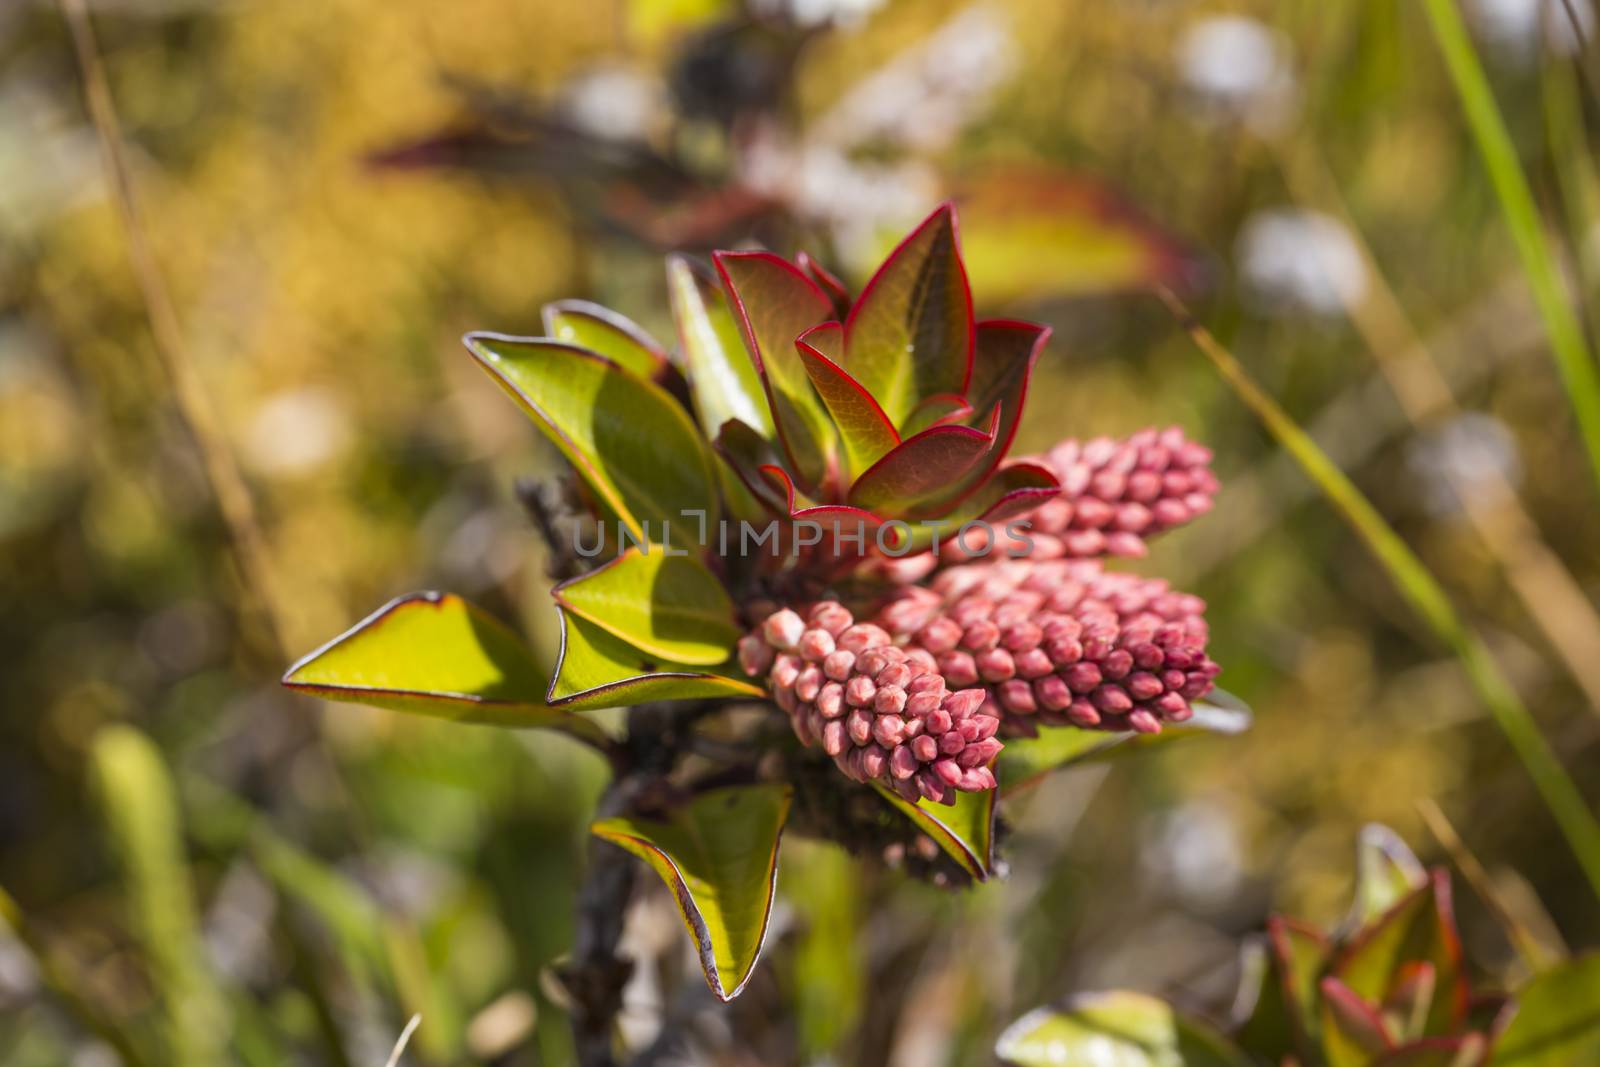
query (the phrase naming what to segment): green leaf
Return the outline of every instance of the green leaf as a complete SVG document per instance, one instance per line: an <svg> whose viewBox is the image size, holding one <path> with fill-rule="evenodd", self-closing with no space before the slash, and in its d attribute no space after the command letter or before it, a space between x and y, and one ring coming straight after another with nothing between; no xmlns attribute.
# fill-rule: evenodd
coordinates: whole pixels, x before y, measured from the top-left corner
<svg viewBox="0 0 1600 1067"><path fill-rule="evenodd" d="M703 512L708 523L716 522L717 484L706 443L684 410L660 387L595 354L552 340L473 332L463 340L475 359L533 418L607 507L638 541L663 540L670 525L672 541L680 545L692 544L699 521L683 517L683 511Z"/></svg>
<svg viewBox="0 0 1600 1067"><path fill-rule="evenodd" d="M834 311L834 317L841 321L848 313L852 300L850 293L841 279L802 249L796 255L796 264L828 297L832 303Z"/></svg>
<svg viewBox="0 0 1600 1067"><path fill-rule="evenodd" d="M715 666L728 660L742 632L735 621L735 607L724 586L703 563L691 556L667 555L660 547L652 551L633 547L601 567L556 586L552 594L562 606L647 653L683 664Z"/></svg>
<svg viewBox="0 0 1600 1067"><path fill-rule="evenodd" d="M222 1062L229 1022L225 998L208 966L186 857L175 785L159 750L146 736L129 726L113 725L99 731L92 742L90 764L108 835L123 872L133 929L160 1003L161 1034L166 1054L163 1062L178 1067L195 1067Z"/></svg>
<svg viewBox="0 0 1600 1067"><path fill-rule="evenodd" d="M993 870L993 835L998 789L979 792L957 792L954 804L936 806L920 800L916 803L908 802L889 789L874 782L874 787L890 804L908 817L978 882L986 881Z"/></svg>
<svg viewBox="0 0 1600 1067"><path fill-rule="evenodd" d="M1280 968L1275 962L1273 948L1264 934L1247 939L1241 951L1241 980L1231 1013L1233 1036L1241 1049L1260 1060L1275 1064L1294 1054L1299 1046L1295 1036L1296 1024L1291 1016Z"/></svg>
<svg viewBox="0 0 1600 1067"><path fill-rule="evenodd" d="M669 886L698 952L707 983L719 1000L730 1001L742 991L757 961L766 934L776 880L777 849L792 798L792 789L781 784L731 787L710 791L673 810L666 821L636 817L615 817L593 823L590 831L645 860Z"/></svg>
<svg viewBox="0 0 1600 1067"><path fill-rule="evenodd" d="M425 592L397 598L290 668L281 681L285 686L331 700L357 703L460 722L516 727L557 727L594 737L592 723L545 706L546 680L519 637L506 626L456 595Z"/></svg>
<svg viewBox="0 0 1600 1067"><path fill-rule="evenodd" d="M1221 690L1215 690L1207 699L1194 702L1192 717L1184 723L1166 724L1158 735L1085 730L1074 727L1042 727L1036 736L1008 739L997 759L995 770L1001 786L1009 792L1016 792L1034 785L1047 774L1081 762L1113 755L1122 756L1197 735L1214 734L1232 735L1244 732L1251 723L1250 711L1236 698Z"/></svg>
<svg viewBox="0 0 1600 1067"><path fill-rule="evenodd" d="M1304 1059L1312 1063L1317 1062L1313 1053L1320 1041L1319 983L1326 969L1331 945L1320 931L1297 921L1275 915L1267 921L1267 933L1273 967L1279 981L1284 1005L1288 1011L1292 1033Z"/></svg>
<svg viewBox="0 0 1600 1067"><path fill-rule="evenodd" d="M994 442L994 436L968 427L947 425L930 428L902 442L855 479L847 498L850 504L887 517L922 518L944 513L983 466Z"/></svg>
<svg viewBox="0 0 1600 1067"><path fill-rule="evenodd" d="M1017 1020L1003 1032L996 1044L996 1056L1015 1067L1250 1067L1248 1059L1208 1024L1185 1016L1155 997L1133 992L1105 992L1075 996L1058 1008L1039 1008Z"/></svg>
<svg viewBox="0 0 1600 1067"><path fill-rule="evenodd" d="M1427 882L1427 872L1398 834L1388 827L1374 823L1362 827L1357 848L1356 888L1350 920L1353 926L1363 926L1375 920L1409 894L1422 887Z"/></svg>
<svg viewBox="0 0 1600 1067"><path fill-rule="evenodd" d="M668 290L694 406L707 436L715 434L729 419L737 419L758 432L763 438L772 439L775 430L758 370L746 352L737 321L721 288L688 258L671 254L666 261Z"/></svg>
<svg viewBox="0 0 1600 1067"><path fill-rule="evenodd" d="M965 393L972 361L973 323L971 295L961 257L953 207L947 203L936 210L894 249L861 293L845 322L845 368L875 397L897 427L922 399L940 393Z"/></svg>
<svg viewBox="0 0 1600 1067"><path fill-rule="evenodd" d="M796 342L798 353L811 382L827 408L844 447L847 471L852 475L866 470L881 457L900 444L900 437L891 421L871 394L838 364L843 329L836 323L826 323L802 335Z"/></svg>
<svg viewBox="0 0 1600 1067"><path fill-rule="evenodd" d="M583 300L569 299L546 304L542 310L542 321L547 334L553 339L585 349L605 357L643 378L655 380L669 365L665 350L639 326L620 314L598 304Z"/></svg>
<svg viewBox="0 0 1600 1067"><path fill-rule="evenodd" d="M1600 954L1590 953L1558 964L1531 979L1517 994L1515 1012L1497 1044L1493 1060L1495 1067L1567 1067L1600 1063Z"/></svg>
<svg viewBox="0 0 1600 1067"><path fill-rule="evenodd" d="M748 681L678 663L663 662L617 638L592 622L558 608L563 628L561 651L546 700L553 707L569 711L629 706L647 701L713 698L765 698L765 689Z"/></svg>
<svg viewBox="0 0 1600 1067"><path fill-rule="evenodd" d="M712 260L724 283L743 336L765 388L786 453L803 483L818 486L826 474L833 436L828 419L811 386L811 380L796 348L797 337L833 316L833 303L814 282L789 263L768 252L716 252Z"/></svg>
<svg viewBox="0 0 1600 1067"><path fill-rule="evenodd" d="M1192 258L1175 238L1141 217L1107 187L1069 174L1039 169L992 171L980 180L968 183L959 191L964 219L963 252L975 289L988 304L1109 293L1161 284L1181 288L1192 271Z"/></svg>
<svg viewBox="0 0 1600 1067"><path fill-rule="evenodd" d="M1358 996L1370 1002L1383 1002L1399 979L1406 964L1419 961L1433 965L1437 990L1424 1028L1426 1036L1442 1036L1453 1032L1466 1017L1468 993L1462 967L1462 949L1454 924L1448 873L1436 870L1424 886L1411 893L1361 932L1347 945L1331 972Z"/></svg>

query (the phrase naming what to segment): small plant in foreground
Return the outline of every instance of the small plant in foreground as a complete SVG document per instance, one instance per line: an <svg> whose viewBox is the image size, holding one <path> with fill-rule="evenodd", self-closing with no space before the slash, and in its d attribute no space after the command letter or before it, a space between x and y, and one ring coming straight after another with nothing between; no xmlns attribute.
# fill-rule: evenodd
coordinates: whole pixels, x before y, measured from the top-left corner
<svg viewBox="0 0 1600 1067"><path fill-rule="evenodd" d="M284 683L325 696L472 722L561 730L605 753L615 773L593 833L646 860L673 889L714 993L728 1000L748 981L765 933L784 826L943 884L961 885L993 874L998 800L1052 770L1123 745L1204 729L1239 729L1248 716L1208 699L1218 667L1205 653L1204 603L1159 581L1106 572L1098 556L1143 554L1145 539L1208 510L1216 486L1206 450L1175 429L1062 444L1041 458L1007 458L1047 328L1010 320L974 321L953 210L941 207L900 244L857 297L805 255L795 265L766 252L717 252L712 272L674 255L666 267L679 343L673 353L615 312L577 301L545 308L546 338L470 333L467 350L567 457L577 478L564 513L541 491L532 499L561 579L552 590L564 636L553 676L546 679L514 633L453 595L403 597L291 668ZM601 920L624 905L632 873L616 874L614 850L594 854L578 952L565 973L581 1046L605 1049L625 969L613 958L618 924ZM604 730L590 710L631 706L621 731Z"/></svg>
<svg viewBox="0 0 1600 1067"><path fill-rule="evenodd" d="M1060 1006L1036 1009L1015 1022L998 1040L996 1054L1014 1067L1115 1064L1131 1067L1489 1067L1571 1067L1600 1061L1600 1016L1594 1012L1600 985L1600 956L1578 957L1542 970L1513 997L1473 991L1455 919L1449 872L1425 869L1399 838L1384 826L1368 826L1361 836L1354 905L1339 929L1329 932L1283 916L1270 918L1265 935L1245 947L1241 987L1227 1027L1216 1027L1154 997L1132 992L1091 993L1070 998Z"/></svg>

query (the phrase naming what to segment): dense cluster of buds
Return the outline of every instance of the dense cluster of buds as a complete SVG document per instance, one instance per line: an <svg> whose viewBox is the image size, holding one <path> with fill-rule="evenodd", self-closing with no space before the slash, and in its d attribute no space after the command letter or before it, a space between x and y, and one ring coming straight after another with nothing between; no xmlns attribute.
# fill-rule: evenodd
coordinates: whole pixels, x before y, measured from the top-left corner
<svg viewBox="0 0 1600 1067"><path fill-rule="evenodd" d="M956 790L974 792L995 788L996 780L989 765L1002 746L995 736L1000 721L985 708L988 693L980 687L951 692L928 651L896 647L887 631L873 623L857 623L850 611L835 601L813 605L805 619L791 609L776 610L738 644L741 667L751 676L766 677L775 701L789 716L796 735L807 747L820 747L848 777L861 782L880 782L906 799L953 803Z"/></svg>
<svg viewBox="0 0 1600 1067"><path fill-rule="evenodd" d="M1147 428L1121 439L1100 436L1084 442L1067 438L1042 455L1025 458L1051 471L1060 480L1061 493L1026 515L1032 546L1028 554L1035 559L1087 559L1108 555L1135 558L1148 554L1147 539L1210 511L1219 484L1210 467L1212 450L1187 438L1180 427ZM940 553L945 558L964 558L981 550L969 536L960 543L949 541Z"/></svg>
<svg viewBox="0 0 1600 1067"><path fill-rule="evenodd" d="M1002 718L1008 733L1034 734L1037 725L1067 725L1097 729L1158 733L1163 723L1184 721L1193 715L1191 702L1209 693L1220 668L1204 653L1208 635L1201 598L1171 590L1163 580L1105 571L1098 562L1083 560L999 560L951 567L937 574L928 587L907 586L879 611L877 622L912 653L930 655L947 686L982 686L989 695L983 707Z"/></svg>

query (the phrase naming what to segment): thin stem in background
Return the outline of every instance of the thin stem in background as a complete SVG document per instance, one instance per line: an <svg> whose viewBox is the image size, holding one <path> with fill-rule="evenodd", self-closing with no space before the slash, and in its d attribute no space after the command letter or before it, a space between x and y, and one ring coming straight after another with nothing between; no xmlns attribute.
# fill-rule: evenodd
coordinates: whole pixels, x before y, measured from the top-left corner
<svg viewBox="0 0 1600 1067"><path fill-rule="evenodd" d="M1474 46L1454 0L1424 0L1430 21L1518 254L1548 334L1550 345L1578 424L1594 476L1600 485L1600 380L1579 321L1568 300L1534 197Z"/></svg>
<svg viewBox="0 0 1600 1067"><path fill-rule="evenodd" d="M84 0L59 0L79 65L88 110L98 141L106 179L125 239L161 365L176 398L178 412L196 448L228 533L247 595L255 601L255 615L270 637L271 651L284 660L288 643L286 601L258 522L252 497L220 427L220 421L198 374L146 231L122 140L121 127Z"/></svg>
<svg viewBox="0 0 1600 1067"><path fill-rule="evenodd" d="M194 444L228 533L230 545L241 574L249 608L240 613L246 621L256 623L264 651L276 662L286 662L289 648L310 642L292 629L294 617L257 518L254 503L193 360L145 227L124 145L121 126L85 0L58 0L77 58L90 119L95 130L106 180L127 247L163 372L173 392L180 417ZM340 791L346 797L358 831L365 830L364 810L344 779L342 769L319 731L314 734ZM395 918L393 928L396 957L425 959L420 933L409 919ZM444 1059L456 1041L441 1033L437 1019L417 1039L432 1059ZM411 1011L422 1006L422 990L401 990ZM453 1017L434 1002L434 1016ZM430 981L436 1002L444 987ZM393 960L398 970L404 960Z"/></svg>
<svg viewBox="0 0 1600 1067"><path fill-rule="evenodd" d="M1441 808L1430 798L1418 800L1418 809L1430 831L1439 842L1463 876L1503 929L1508 941L1532 974L1536 974L1559 961L1559 957L1547 950L1517 917L1498 892L1488 872L1464 842Z"/></svg>
<svg viewBox="0 0 1600 1067"><path fill-rule="evenodd" d="M1466 479L1447 464L1442 470L1473 529L1500 565L1512 590L1586 695L1591 711L1600 716L1600 633L1600 616L1564 562L1547 544L1514 489L1497 469L1485 464ZM1344 294L1346 313L1366 344L1404 414L1415 427L1462 414L1453 392L1385 277L1316 146L1308 141L1293 148L1275 144L1280 170L1295 199L1343 221L1361 258L1369 284L1360 297ZM1421 352L1424 358L1407 358L1409 352Z"/></svg>
<svg viewBox="0 0 1600 1067"><path fill-rule="evenodd" d="M1462 663L1468 678L1522 762L1570 846L1594 892L1600 898L1600 825L1481 638L1464 624L1441 585L1358 488L1190 312L1171 290L1161 287L1157 294L1227 383L1306 472L1373 553L1403 598Z"/></svg>

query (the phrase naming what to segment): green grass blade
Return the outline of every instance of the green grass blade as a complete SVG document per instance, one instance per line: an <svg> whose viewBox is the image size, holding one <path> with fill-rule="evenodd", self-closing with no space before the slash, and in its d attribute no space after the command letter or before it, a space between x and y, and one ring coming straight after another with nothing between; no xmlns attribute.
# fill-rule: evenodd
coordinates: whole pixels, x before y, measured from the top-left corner
<svg viewBox="0 0 1600 1067"><path fill-rule="evenodd" d="M1466 626L1439 582L1348 477L1200 323L1175 296L1163 288L1159 294L1221 376L1321 490L1378 559L1403 597L1461 662L1467 677L1520 759L1577 858L1594 891L1600 897L1600 827L1583 798L1480 637Z"/></svg>
<svg viewBox="0 0 1600 1067"><path fill-rule="evenodd" d="M226 1002L206 962L198 924L197 909L186 860L175 787L161 755L149 739L129 726L110 726L95 736L91 756L93 776L108 836L122 866L133 928L161 1001L163 1038L168 1052L164 1061L178 1067L203 1067L222 1062L229 1023Z"/></svg>
<svg viewBox="0 0 1600 1067"><path fill-rule="evenodd" d="M32 926L24 912L4 887L0 885L0 924L7 928L28 953L43 986L51 992L81 1024L112 1048L125 1067L145 1067L149 1061L141 1054L133 1039L89 1001L79 989L80 983L60 965L44 940Z"/></svg>
<svg viewBox="0 0 1600 1067"><path fill-rule="evenodd" d="M1548 243L1534 197L1470 36L1454 0L1424 0L1430 22L1511 234L1540 314L1596 478L1600 481L1600 379L1577 315L1568 299L1553 251Z"/></svg>

